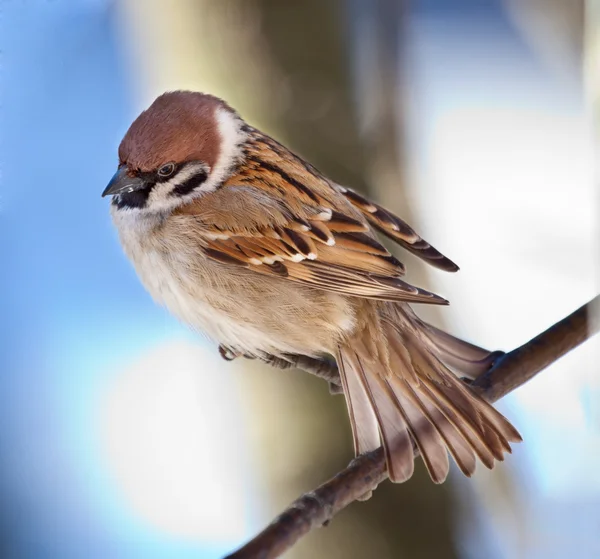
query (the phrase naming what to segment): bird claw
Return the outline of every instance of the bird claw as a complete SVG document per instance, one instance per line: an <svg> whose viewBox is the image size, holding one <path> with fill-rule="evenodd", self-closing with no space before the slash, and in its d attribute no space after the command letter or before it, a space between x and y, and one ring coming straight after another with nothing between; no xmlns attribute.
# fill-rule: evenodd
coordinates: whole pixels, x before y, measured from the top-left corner
<svg viewBox="0 0 600 559"><path fill-rule="evenodd" d="M241 354L221 344L218 349L220 354L223 359L227 361L231 361L241 356Z"/></svg>
<svg viewBox="0 0 600 559"><path fill-rule="evenodd" d="M333 382L329 382L329 392L331 395L335 395L342 394L343 392L343 387L340 385Z"/></svg>
<svg viewBox="0 0 600 559"><path fill-rule="evenodd" d="M499 350L495 351L490 354L490 359L491 361L490 366L487 372L488 373L497 367L503 361L507 354L506 352Z"/></svg>
<svg viewBox="0 0 600 559"><path fill-rule="evenodd" d="M477 379L489 374L493 370L501 363L507 354L503 351L497 350L490 353L486 359L489 363L488 368L478 376L474 378L465 377L461 377L461 379L464 383L468 385L472 385Z"/></svg>
<svg viewBox="0 0 600 559"><path fill-rule="evenodd" d="M373 490L369 490L364 494L357 498L357 501L359 501L363 502L368 500L372 497L373 493Z"/></svg>

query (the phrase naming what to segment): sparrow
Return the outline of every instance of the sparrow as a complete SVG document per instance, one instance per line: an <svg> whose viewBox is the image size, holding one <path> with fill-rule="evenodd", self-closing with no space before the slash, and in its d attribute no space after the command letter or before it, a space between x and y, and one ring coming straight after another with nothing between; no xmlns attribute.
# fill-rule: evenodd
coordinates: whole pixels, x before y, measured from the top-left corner
<svg viewBox="0 0 600 559"><path fill-rule="evenodd" d="M404 281L405 266L381 244L375 233L382 234L431 265L453 273L459 268L394 214L347 187L330 180L309 163L245 121L224 101L212 95L187 91L163 93L134 120L120 144L118 169L101 196L112 196L110 209L123 249L150 295L179 319L219 343L223 355L273 360L308 359L314 362L336 361L351 424L356 455L384 446L389 478L398 483L412 477L415 445L434 483L443 483L449 472L449 453L465 476L474 474L477 458L489 469L522 438L508 420L475 393L456 375L473 376L490 366L489 353L419 320L410 303L446 305L446 299Z"/></svg>

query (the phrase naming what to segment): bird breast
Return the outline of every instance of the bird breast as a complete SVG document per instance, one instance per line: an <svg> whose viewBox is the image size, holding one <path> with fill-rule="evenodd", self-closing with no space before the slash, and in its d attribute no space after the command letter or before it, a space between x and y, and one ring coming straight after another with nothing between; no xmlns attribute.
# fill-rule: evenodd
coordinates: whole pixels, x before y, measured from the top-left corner
<svg viewBox="0 0 600 559"><path fill-rule="evenodd" d="M354 306L348 298L340 295L298 285L282 279L265 277L249 269L225 264L209 259L203 251L197 236L179 225L171 227L168 221L151 227L134 226L121 216L112 213L125 253L132 262L141 281L156 302L164 306L180 320L214 340L238 352L251 355L294 353L316 356L320 354L334 352L340 339L354 328Z"/></svg>

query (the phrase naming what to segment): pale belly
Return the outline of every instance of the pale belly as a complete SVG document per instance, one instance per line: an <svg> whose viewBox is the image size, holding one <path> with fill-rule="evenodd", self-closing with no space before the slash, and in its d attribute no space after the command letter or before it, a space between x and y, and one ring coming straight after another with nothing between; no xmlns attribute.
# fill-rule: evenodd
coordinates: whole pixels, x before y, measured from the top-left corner
<svg viewBox="0 0 600 559"><path fill-rule="evenodd" d="M146 246L144 250L127 251L143 284L155 300L183 322L236 352L258 356L265 354L277 355L293 353L315 356L325 353L333 353L343 335L354 327L354 311L348 300L336 294L315 290L281 279L266 279L251 270L234 268L208 259L195 253L192 261L189 254L173 251L149 250Z"/></svg>

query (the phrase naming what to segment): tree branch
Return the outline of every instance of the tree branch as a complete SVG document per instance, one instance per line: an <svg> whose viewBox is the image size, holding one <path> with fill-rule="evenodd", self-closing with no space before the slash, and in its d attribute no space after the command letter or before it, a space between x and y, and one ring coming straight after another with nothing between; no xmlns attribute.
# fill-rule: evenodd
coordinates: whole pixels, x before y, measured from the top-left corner
<svg viewBox="0 0 600 559"><path fill-rule="evenodd" d="M347 467L315 490L305 494L295 501L264 530L244 546L224 559L275 559L291 547L303 536L313 529L327 524L336 513L374 489L387 478L384 452L382 447L351 460ZM471 386L490 402L494 402L525 383L542 370L600 330L600 295L520 347L503 356L490 371L477 378Z"/></svg>

